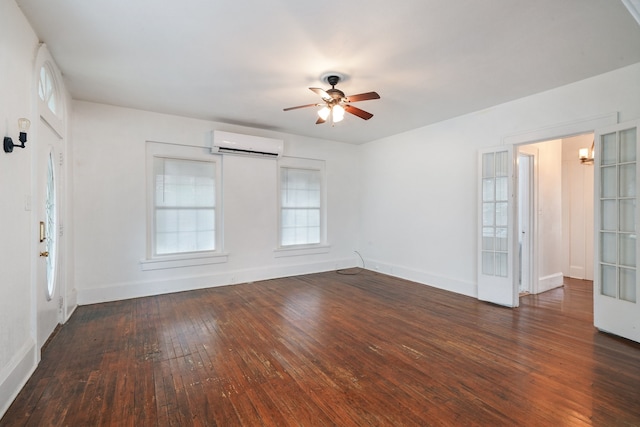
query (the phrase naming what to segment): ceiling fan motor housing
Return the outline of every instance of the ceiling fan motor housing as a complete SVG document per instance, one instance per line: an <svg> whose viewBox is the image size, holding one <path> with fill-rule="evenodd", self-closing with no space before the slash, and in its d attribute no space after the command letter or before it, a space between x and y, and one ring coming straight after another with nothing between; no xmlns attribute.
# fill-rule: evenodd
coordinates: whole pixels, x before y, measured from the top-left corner
<svg viewBox="0 0 640 427"><path fill-rule="evenodd" d="M326 77L326 81L333 87L330 89L326 90L326 93L333 99L329 102L332 104L340 103L345 97L345 93L338 89L335 89L335 85L341 80L340 76L334 75L330 75Z"/></svg>
<svg viewBox="0 0 640 427"><path fill-rule="evenodd" d="M345 98L345 94L340 90L334 88L330 89L329 89L325 92L331 96L332 100L338 102L342 101L343 98Z"/></svg>
<svg viewBox="0 0 640 427"><path fill-rule="evenodd" d="M331 86L335 86L340 80L340 77L336 75L329 75L331 76L327 76L327 81Z"/></svg>

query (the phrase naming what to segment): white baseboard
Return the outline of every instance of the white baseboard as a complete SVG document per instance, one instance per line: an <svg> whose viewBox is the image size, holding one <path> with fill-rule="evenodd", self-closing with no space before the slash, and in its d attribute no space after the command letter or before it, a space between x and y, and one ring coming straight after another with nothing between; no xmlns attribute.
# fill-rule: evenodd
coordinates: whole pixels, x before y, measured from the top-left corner
<svg viewBox="0 0 640 427"><path fill-rule="evenodd" d="M412 281L444 290L472 297L477 298L477 282L464 281L457 279L396 265L389 264L366 258L365 263L367 270L375 271L396 277Z"/></svg>
<svg viewBox="0 0 640 427"><path fill-rule="evenodd" d="M78 303L77 302L77 292L74 288L66 295L65 302L66 305L65 310L64 322L66 322L71 316L77 307Z"/></svg>
<svg viewBox="0 0 640 427"><path fill-rule="evenodd" d="M536 294L540 293L563 286L563 274L560 272L554 274L542 277L539 277L537 289L533 292Z"/></svg>
<svg viewBox="0 0 640 427"><path fill-rule="evenodd" d="M78 306L77 302L76 304L71 307L67 309L66 315L64 319L64 323L66 323L71 317L73 313L74 313Z"/></svg>
<svg viewBox="0 0 640 427"><path fill-rule="evenodd" d="M36 366L36 343L30 338L14 356L6 367L0 371L0 419L5 413L9 407L35 370Z"/></svg>
<svg viewBox="0 0 640 427"><path fill-rule="evenodd" d="M586 275L585 274L585 268L582 266L569 266L569 277L574 278L581 279L585 279Z"/></svg>
<svg viewBox="0 0 640 427"><path fill-rule="evenodd" d="M188 276L163 280L156 280L120 283L116 283L98 288L82 289L77 289L77 305L83 305L136 298L199 289L265 280L283 277L302 275L352 267L358 265L356 259L350 258L348 259L333 260L315 263L306 263L283 266L271 266L262 268L227 271L221 273L196 276Z"/></svg>

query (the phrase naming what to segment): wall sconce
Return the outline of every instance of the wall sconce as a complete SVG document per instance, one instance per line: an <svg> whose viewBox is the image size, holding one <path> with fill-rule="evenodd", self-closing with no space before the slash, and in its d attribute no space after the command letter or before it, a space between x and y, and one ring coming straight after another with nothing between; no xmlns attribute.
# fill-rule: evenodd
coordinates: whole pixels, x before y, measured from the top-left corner
<svg viewBox="0 0 640 427"><path fill-rule="evenodd" d="M590 148L583 148L579 149L579 159L582 165L583 164L593 164L594 162L594 144L593 142Z"/></svg>
<svg viewBox="0 0 640 427"><path fill-rule="evenodd" d="M27 132L30 126L30 121L25 118L21 118L18 120L19 136L19 141L22 143L19 145L14 144L11 137L4 136L4 151L7 153L11 153L15 147L25 148L25 144L27 140Z"/></svg>

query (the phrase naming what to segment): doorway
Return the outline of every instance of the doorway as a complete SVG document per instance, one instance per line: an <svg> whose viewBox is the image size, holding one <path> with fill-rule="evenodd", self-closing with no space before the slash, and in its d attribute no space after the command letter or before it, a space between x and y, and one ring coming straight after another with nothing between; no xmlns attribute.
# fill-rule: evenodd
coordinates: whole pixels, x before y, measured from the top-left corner
<svg viewBox="0 0 640 427"><path fill-rule="evenodd" d="M33 136L32 145L34 160L33 200L35 208L33 212L34 250L32 284L33 296L33 331L38 350L41 350L57 326L66 320L67 310L67 287L65 269L67 245L67 238L63 234L63 226L67 211L65 207L66 200L65 177L63 162L66 152L66 125L65 100L61 73L55 64L45 45L41 44L36 57L35 92L39 120Z"/></svg>
<svg viewBox="0 0 640 427"><path fill-rule="evenodd" d="M517 203L518 285L520 295L536 294L562 286L564 277L593 280L593 165L580 162L578 155L580 148L591 148L593 141L593 132L579 135L520 145L517 149Z"/></svg>
<svg viewBox="0 0 640 427"><path fill-rule="evenodd" d="M534 155L520 152L518 154L518 210L517 214L518 228L519 270L518 278L519 282L519 292L521 296L532 292L532 280L531 276L533 260L532 242L531 235L533 216L533 181Z"/></svg>

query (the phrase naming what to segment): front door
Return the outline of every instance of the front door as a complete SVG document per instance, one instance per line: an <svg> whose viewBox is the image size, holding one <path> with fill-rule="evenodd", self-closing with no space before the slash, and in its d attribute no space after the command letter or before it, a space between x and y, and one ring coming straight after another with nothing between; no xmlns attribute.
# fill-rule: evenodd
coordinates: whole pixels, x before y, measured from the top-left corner
<svg viewBox="0 0 640 427"><path fill-rule="evenodd" d="M640 210L638 204L638 197L640 186L638 167L638 153L640 153L640 138L638 132L639 120L631 123L625 123L598 130L596 134L595 198L596 202L595 229L595 259L596 273L594 279L594 324L598 329L640 342L640 307L637 270L639 250L637 234L640 221Z"/></svg>
<svg viewBox="0 0 640 427"><path fill-rule="evenodd" d="M58 188L59 150L55 149L61 145L61 138L44 121L40 120L38 132L38 140L34 145L37 155L37 186L36 190L38 231L37 236L38 241L36 277L37 323L37 341L40 350L55 328L62 320L62 308L64 303L57 278L58 262Z"/></svg>

